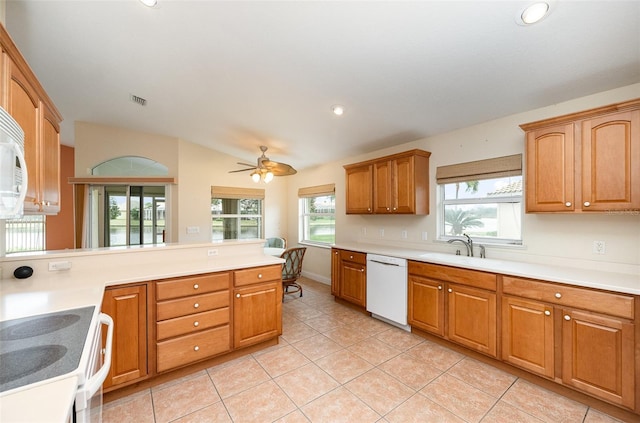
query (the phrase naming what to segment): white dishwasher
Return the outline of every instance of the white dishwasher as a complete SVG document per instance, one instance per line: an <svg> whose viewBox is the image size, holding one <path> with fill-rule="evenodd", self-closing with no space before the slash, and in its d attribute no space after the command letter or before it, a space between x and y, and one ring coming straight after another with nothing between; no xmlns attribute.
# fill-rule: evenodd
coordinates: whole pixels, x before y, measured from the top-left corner
<svg viewBox="0 0 640 423"><path fill-rule="evenodd" d="M411 328L407 323L408 292L407 275L407 260L399 258L372 254L367 254L367 293L366 297L367 311L371 312L372 316L410 332Z"/></svg>

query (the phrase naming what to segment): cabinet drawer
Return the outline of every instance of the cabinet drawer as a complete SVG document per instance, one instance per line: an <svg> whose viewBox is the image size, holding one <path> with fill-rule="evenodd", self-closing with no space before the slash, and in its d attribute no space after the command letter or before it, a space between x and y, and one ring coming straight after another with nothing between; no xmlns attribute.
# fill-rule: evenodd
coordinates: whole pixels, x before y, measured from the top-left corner
<svg viewBox="0 0 640 423"><path fill-rule="evenodd" d="M234 271L234 280L235 286L243 286L272 280L281 279L282 273L282 269L281 265L274 265L272 266L266 266Z"/></svg>
<svg viewBox="0 0 640 423"><path fill-rule="evenodd" d="M183 278L179 278L156 282L156 300L164 300L217 291L229 289L230 275L226 273L215 273Z"/></svg>
<svg viewBox="0 0 640 423"><path fill-rule="evenodd" d="M463 269L454 267L445 266L413 261L409 261L408 266L408 270L409 274L413 274L424 277L462 284L479 288L496 291L497 287L497 275L495 274L472 270Z"/></svg>
<svg viewBox="0 0 640 423"><path fill-rule="evenodd" d="M364 265L366 265L366 254L357 252L341 250L340 252L340 256L342 260L356 263Z"/></svg>
<svg viewBox="0 0 640 423"><path fill-rule="evenodd" d="M159 321L187 315L229 306L229 290L212 293L199 295L178 299L161 302L157 304L157 320Z"/></svg>
<svg viewBox="0 0 640 423"><path fill-rule="evenodd" d="M630 319L634 319L634 300L632 296L592 290L588 289L526 279L503 276L503 289L504 293L560 305L567 306Z"/></svg>
<svg viewBox="0 0 640 423"><path fill-rule="evenodd" d="M221 327L157 343L157 371L160 372L201 360L230 350L230 333L229 324Z"/></svg>
<svg viewBox="0 0 640 423"><path fill-rule="evenodd" d="M166 320L157 323L157 339L161 340L212 328L220 325L229 323L230 313L229 307L225 307L214 310L189 315Z"/></svg>

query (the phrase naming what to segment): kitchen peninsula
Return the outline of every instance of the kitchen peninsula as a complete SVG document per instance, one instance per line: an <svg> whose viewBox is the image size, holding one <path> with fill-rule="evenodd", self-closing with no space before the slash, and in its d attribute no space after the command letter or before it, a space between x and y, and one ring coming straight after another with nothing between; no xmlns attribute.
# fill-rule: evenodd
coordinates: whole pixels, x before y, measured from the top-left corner
<svg viewBox="0 0 640 423"><path fill-rule="evenodd" d="M114 389L154 378L158 375L248 347L256 348L277 343L277 338L281 331L281 259L263 253L263 239L202 244L151 246L53 252L5 257L0 260L2 275L0 283L0 322L91 306L108 313L115 321L113 356L111 370L104 386L105 390ZM33 386L35 394L50 382L59 387L34 413L47 413L55 409L70 412L69 378L75 376L72 372L63 376L0 393L0 402L4 415L11 415L13 407L20 408ZM13 278L13 271L20 266L30 266L34 275L26 279ZM131 298L136 300L136 320L131 320ZM262 312L257 316L252 306L258 306ZM130 363L140 363L133 373ZM133 333L136 338L118 339ZM94 315L92 326L99 325ZM129 294L132 287L137 295ZM95 333L95 326L88 333Z"/></svg>

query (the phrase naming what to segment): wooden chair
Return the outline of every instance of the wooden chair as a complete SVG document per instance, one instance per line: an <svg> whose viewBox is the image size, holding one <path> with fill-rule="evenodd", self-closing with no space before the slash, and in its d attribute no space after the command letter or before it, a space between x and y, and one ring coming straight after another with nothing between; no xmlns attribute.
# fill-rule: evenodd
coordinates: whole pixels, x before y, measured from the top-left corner
<svg viewBox="0 0 640 423"><path fill-rule="evenodd" d="M286 248L286 239L281 237L269 237L271 238L266 238L265 247L274 248Z"/></svg>
<svg viewBox="0 0 640 423"><path fill-rule="evenodd" d="M303 258L306 251L306 247L297 247L293 248L290 248L284 251L280 257L286 260L283 264L282 273L283 295L283 300L285 294L292 294L300 292L300 298L303 295L302 288L296 281L301 276ZM291 287L296 288L292 291L288 291Z"/></svg>

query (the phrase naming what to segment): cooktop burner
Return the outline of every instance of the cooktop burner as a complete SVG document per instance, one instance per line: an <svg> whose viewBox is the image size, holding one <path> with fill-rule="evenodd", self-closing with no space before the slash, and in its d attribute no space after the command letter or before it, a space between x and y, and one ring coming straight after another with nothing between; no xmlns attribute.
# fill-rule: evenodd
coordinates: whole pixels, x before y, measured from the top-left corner
<svg viewBox="0 0 640 423"><path fill-rule="evenodd" d="M73 371L78 367L95 307L91 306L83 308L69 310L42 315L0 322L0 392L9 390L65 374Z"/></svg>

